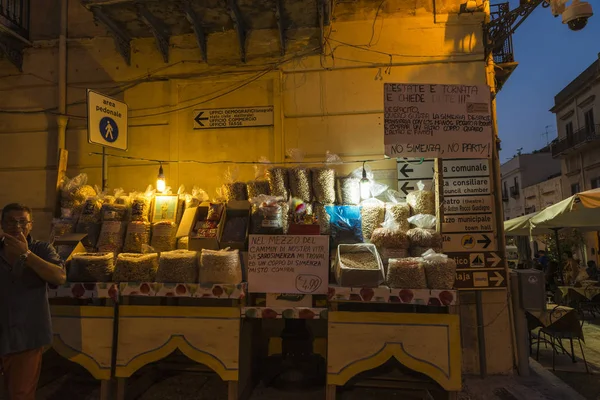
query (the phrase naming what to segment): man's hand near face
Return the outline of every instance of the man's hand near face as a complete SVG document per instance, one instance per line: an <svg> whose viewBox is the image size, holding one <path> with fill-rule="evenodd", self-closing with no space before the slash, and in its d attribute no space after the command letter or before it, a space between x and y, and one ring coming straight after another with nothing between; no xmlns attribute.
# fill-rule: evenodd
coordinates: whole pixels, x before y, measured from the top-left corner
<svg viewBox="0 0 600 400"><path fill-rule="evenodd" d="M0 235L4 242L5 257L10 264L14 265L21 256L26 254L29 250L27 240L21 231L17 237L5 233Z"/></svg>

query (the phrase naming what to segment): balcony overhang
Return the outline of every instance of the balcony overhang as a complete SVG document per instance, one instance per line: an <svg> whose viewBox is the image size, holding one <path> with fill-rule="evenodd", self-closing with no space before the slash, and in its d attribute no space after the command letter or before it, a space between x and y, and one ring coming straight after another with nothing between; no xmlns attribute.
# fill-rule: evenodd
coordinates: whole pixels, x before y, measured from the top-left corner
<svg viewBox="0 0 600 400"><path fill-rule="evenodd" d="M292 1L274 0L206 0L202 1L186 0L80 0L81 4L93 13L96 22L103 25L114 38L117 50L129 66L131 62L131 39L154 37L157 48L166 63L169 59L169 37L187 34L194 34L202 60L208 62L208 36L214 33L235 30L238 42L240 61L247 62L246 44L249 34L254 30L273 30L278 32L280 54L285 56L287 49L287 30L293 27L294 29L313 28L320 31L320 44L323 49L325 27L330 24L333 0L296 0Z"/></svg>

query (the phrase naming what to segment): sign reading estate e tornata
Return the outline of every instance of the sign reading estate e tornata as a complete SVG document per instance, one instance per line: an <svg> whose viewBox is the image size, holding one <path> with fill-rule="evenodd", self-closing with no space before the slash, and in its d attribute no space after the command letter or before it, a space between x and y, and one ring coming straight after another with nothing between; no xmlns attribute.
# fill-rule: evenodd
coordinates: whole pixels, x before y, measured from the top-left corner
<svg viewBox="0 0 600 400"><path fill-rule="evenodd" d="M415 84L397 83L385 83L384 88L384 133L385 155L392 157L490 158L492 154L492 137L491 98L489 86L483 85Z"/></svg>

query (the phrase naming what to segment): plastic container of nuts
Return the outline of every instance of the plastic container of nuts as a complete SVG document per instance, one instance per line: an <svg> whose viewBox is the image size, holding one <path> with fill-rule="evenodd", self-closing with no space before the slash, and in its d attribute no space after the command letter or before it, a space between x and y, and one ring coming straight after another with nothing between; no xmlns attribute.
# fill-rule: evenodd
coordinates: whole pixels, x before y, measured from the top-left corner
<svg viewBox="0 0 600 400"><path fill-rule="evenodd" d="M371 244L340 244L337 249L334 273L338 284L345 287L378 287L384 280L384 270L382 261L375 246Z"/></svg>

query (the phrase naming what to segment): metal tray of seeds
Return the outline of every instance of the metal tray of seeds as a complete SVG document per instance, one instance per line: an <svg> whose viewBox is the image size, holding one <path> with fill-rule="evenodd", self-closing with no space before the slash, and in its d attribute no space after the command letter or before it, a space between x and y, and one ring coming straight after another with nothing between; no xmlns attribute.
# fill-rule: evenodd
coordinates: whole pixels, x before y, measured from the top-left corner
<svg viewBox="0 0 600 400"><path fill-rule="evenodd" d="M347 287L377 287L384 282L384 270L382 260L374 244L340 244L337 249L334 274L337 282L340 286Z"/></svg>

